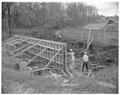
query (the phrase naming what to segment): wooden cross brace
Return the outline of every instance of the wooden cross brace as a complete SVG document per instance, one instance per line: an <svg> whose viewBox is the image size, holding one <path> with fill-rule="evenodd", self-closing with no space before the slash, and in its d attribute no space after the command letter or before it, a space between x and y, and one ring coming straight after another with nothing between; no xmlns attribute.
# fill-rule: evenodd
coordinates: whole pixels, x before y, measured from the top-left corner
<svg viewBox="0 0 120 95"><path fill-rule="evenodd" d="M38 56L46 50L48 48L44 48L41 52L37 54L31 59L29 61L27 64L27 65L30 64L31 60L32 61Z"/></svg>
<svg viewBox="0 0 120 95"><path fill-rule="evenodd" d="M24 49L19 53L18 53L13 56L17 56L22 53L26 51L35 46L35 44L32 44L34 45L27 47L29 48ZM29 46L27 45L23 46L22 48L26 46ZM30 45L30 44L29 43L29 45ZM15 52L15 51L14 50L14 52Z"/></svg>
<svg viewBox="0 0 120 95"><path fill-rule="evenodd" d="M57 55L62 49L62 46L61 49L58 50L58 51L48 63L44 68L39 69L35 70L31 70L30 72L33 72L41 70L44 70L48 67L46 66L50 66L49 65L54 59Z"/></svg>

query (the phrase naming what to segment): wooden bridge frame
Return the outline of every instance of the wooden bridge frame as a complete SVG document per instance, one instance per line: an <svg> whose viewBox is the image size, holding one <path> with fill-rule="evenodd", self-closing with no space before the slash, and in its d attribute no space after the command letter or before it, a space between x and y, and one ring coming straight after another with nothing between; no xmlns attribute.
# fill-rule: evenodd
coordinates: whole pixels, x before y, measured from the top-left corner
<svg viewBox="0 0 120 95"><path fill-rule="evenodd" d="M11 38L14 40L8 40L6 44L11 45L15 47L15 44L19 44L21 42L27 42L28 44L21 47L11 52L15 52L18 51L26 46L28 46L28 47L22 50L16 54L13 55L16 56L17 56L30 49L31 48L32 48L36 45L41 46L39 47L44 47L44 49L37 54L26 63L26 66L37 57L40 57L48 60L48 56L47 58L48 55L46 54L47 56L42 56L42 53L46 51L48 50L46 49L50 49L54 51L54 56L50 55L53 53L49 53L49 55L49 56L53 56L49 59L49 61L45 67L33 70L31 68L30 72L33 72L42 70L49 69L48 67L51 62L55 62L56 64L60 64L64 67L63 68L62 72L66 75L70 75L70 73L67 67L67 45L68 44L59 42L48 40L40 39L28 37L17 35L15 35ZM32 44L33 45L29 46L28 45Z"/></svg>

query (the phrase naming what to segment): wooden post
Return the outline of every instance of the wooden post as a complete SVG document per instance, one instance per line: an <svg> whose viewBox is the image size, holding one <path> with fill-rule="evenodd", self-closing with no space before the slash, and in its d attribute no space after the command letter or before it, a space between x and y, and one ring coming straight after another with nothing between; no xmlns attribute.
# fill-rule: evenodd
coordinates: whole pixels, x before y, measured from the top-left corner
<svg viewBox="0 0 120 95"><path fill-rule="evenodd" d="M93 36L90 42L89 42L86 49L85 50L86 52L92 42L93 40Z"/></svg>
<svg viewBox="0 0 120 95"><path fill-rule="evenodd" d="M71 75L68 69L67 62L67 45L63 47L63 52L64 50L63 54L64 58L63 56L63 65L65 66L63 66L65 73L68 73L66 74Z"/></svg>
<svg viewBox="0 0 120 95"><path fill-rule="evenodd" d="M89 29L88 39L87 44L87 48L90 40L91 33L91 30Z"/></svg>
<svg viewBox="0 0 120 95"><path fill-rule="evenodd" d="M106 34L106 29L104 29L104 45L106 42L106 36L105 38Z"/></svg>

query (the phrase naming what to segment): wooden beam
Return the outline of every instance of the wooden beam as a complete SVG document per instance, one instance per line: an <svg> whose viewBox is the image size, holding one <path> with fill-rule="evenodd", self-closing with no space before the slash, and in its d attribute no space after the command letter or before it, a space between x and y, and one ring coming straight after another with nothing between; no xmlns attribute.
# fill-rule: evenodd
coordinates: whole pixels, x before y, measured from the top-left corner
<svg viewBox="0 0 120 95"><path fill-rule="evenodd" d="M53 50L57 50L58 51L60 49L54 48L53 48L50 46L41 45L38 43L36 43L36 45L47 48L49 48Z"/></svg>
<svg viewBox="0 0 120 95"><path fill-rule="evenodd" d="M63 56L64 60L63 58L64 64L64 69L67 74L71 76L71 74L69 70L68 70L67 57L67 45L66 47L65 45L63 54L64 58Z"/></svg>
<svg viewBox="0 0 120 95"><path fill-rule="evenodd" d="M59 49L58 51L49 62L45 67L46 68L54 59L62 49L63 48Z"/></svg>
<svg viewBox="0 0 120 95"><path fill-rule="evenodd" d="M47 50L46 50L47 53L53 54L55 54L51 52ZM57 54L60 56L62 56L62 54Z"/></svg>
<svg viewBox="0 0 120 95"><path fill-rule="evenodd" d="M30 45L31 43L28 44L23 46L19 48L18 48L12 52L15 52L25 47Z"/></svg>
<svg viewBox="0 0 120 95"><path fill-rule="evenodd" d="M49 60L50 60L50 59L42 56L38 56L43 58ZM56 60L56 64L57 63L62 65L64 63L57 62ZM52 61L55 62L54 60Z"/></svg>
<svg viewBox="0 0 120 95"><path fill-rule="evenodd" d="M12 42L12 44L18 44L27 40L27 39L22 40L24 39L22 39L19 41Z"/></svg>
<svg viewBox="0 0 120 95"><path fill-rule="evenodd" d="M18 53L13 56L17 56L21 53L22 53L31 48L36 45L34 43L33 45L25 49L24 49L19 53ZM25 46L18 49L17 51L29 45L31 45L29 44L27 45L25 45ZM16 52L15 50L14 52Z"/></svg>
<svg viewBox="0 0 120 95"><path fill-rule="evenodd" d="M19 41L14 42L16 43L12 42L9 43L9 42L6 44L12 45L16 47L15 44L18 44L27 40L21 40Z"/></svg>
<svg viewBox="0 0 120 95"><path fill-rule="evenodd" d="M48 48L44 48L40 53L36 54L33 58L28 61L30 62L27 62L27 65L38 56L46 50Z"/></svg>
<svg viewBox="0 0 120 95"><path fill-rule="evenodd" d="M87 47L85 50L86 52L92 42L93 40L93 36Z"/></svg>
<svg viewBox="0 0 120 95"><path fill-rule="evenodd" d="M26 41L26 42L31 43L35 43L40 46L42 47L46 47L54 50L59 50L59 47L58 49L48 45L49 46L43 45L41 45L39 44L44 42L53 44L57 45L66 46L66 43L57 42L48 40L40 39L28 37L20 36L21 35L16 35L16 37L26 38L27 40ZM36 42L31 42L27 41L28 40L30 39L35 41Z"/></svg>
<svg viewBox="0 0 120 95"><path fill-rule="evenodd" d="M66 45L66 43L59 42L48 40L41 39L28 37L23 36L19 35L15 35L18 37L26 38L29 39L34 40L39 42L40 41L49 43L62 45Z"/></svg>
<svg viewBox="0 0 120 95"><path fill-rule="evenodd" d="M30 71L33 72L46 69L48 67L46 66L50 66L49 65L54 59L57 55L62 49L62 48L58 50L58 51L48 63L45 67L41 69L34 70Z"/></svg>
<svg viewBox="0 0 120 95"><path fill-rule="evenodd" d="M90 41L91 31L90 29L89 29L88 39L87 44L87 48Z"/></svg>
<svg viewBox="0 0 120 95"><path fill-rule="evenodd" d="M53 50L58 50L60 49L51 48L53 47L41 45L38 43L30 42L33 43L39 46L52 49ZM28 42L30 41L25 41Z"/></svg>
<svg viewBox="0 0 120 95"><path fill-rule="evenodd" d="M22 39L22 38L15 35L14 36L10 38L9 42L10 42Z"/></svg>

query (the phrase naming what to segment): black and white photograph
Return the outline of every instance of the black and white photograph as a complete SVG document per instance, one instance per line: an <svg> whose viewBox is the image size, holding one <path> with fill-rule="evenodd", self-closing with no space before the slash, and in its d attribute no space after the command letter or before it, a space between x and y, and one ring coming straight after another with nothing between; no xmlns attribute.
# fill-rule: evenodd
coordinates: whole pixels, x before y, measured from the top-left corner
<svg viewBox="0 0 120 95"><path fill-rule="evenodd" d="M119 46L119 2L116 1L112 2L105 2L99 0L99 2L89 1L69 2L61 1L59 2L56 0L56 2L47 2L43 1L36 2L30 1L32 2L8 2L2 1L1 4L1 93L4 94L118 94L119 92L119 58L119 54L118 50Z"/></svg>

